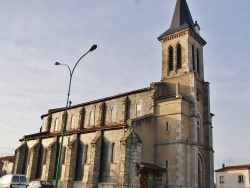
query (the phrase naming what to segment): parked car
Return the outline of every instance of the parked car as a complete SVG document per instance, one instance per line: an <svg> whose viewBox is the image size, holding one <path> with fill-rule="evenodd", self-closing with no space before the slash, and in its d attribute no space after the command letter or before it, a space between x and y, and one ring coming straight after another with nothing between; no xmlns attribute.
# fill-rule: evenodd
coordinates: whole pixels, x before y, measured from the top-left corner
<svg viewBox="0 0 250 188"><path fill-rule="evenodd" d="M47 181L39 180L33 180L35 181L31 181L28 185L28 188L54 188L54 186L51 182Z"/></svg>
<svg viewBox="0 0 250 188"><path fill-rule="evenodd" d="M22 174L8 174L10 175L5 175L0 178L0 188L25 188L27 187L27 183L26 176Z"/></svg>

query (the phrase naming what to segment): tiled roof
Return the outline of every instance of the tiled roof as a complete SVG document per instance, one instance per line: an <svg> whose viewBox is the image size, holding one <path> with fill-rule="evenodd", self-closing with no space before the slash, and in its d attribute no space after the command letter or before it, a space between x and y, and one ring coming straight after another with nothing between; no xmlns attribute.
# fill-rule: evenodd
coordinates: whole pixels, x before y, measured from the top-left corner
<svg viewBox="0 0 250 188"><path fill-rule="evenodd" d="M1 156L0 161L8 161L12 162L14 160L14 156L4 156L6 157L2 157Z"/></svg>
<svg viewBox="0 0 250 188"><path fill-rule="evenodd" d="M226 166L222 168L215 170L215 172L230 171L235 170L250 169L250 164L246 164L248 165L244 165L232 166Z"/></svg>

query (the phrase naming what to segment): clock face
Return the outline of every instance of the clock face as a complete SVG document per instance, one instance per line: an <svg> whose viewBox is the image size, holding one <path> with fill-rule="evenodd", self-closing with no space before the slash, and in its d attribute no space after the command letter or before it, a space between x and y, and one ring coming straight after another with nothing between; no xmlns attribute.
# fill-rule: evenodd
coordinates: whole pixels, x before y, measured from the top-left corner
<svg viewBox="0 0 250 188"><path fill-rule="evenodd" d="M200 28L199 30L199 26L196 25L195 28L196 33L199 34Z"/></svg>
<svg viewBox="0 0 250 188"><path fill-rule="evenodd" d="M199 34L200 30L200 28L197 22L198 21L195 21L194 26L193 26L196 33Z"/></svg>

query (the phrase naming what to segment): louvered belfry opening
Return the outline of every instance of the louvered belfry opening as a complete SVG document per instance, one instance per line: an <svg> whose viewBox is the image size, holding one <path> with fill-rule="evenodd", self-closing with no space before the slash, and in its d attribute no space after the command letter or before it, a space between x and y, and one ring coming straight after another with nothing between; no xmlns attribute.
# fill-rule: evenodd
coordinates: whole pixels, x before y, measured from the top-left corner
<svg viewBox="0 0 250 188"><path fill-rule="evenodd" d="M195 52L194 45L192 45L192 59L193 69L195 72Z"/></svg>
<svg viewBox="0 0 250 188"><path fill-rule="evenodd" d="M168 61L169 71L173 71L173 48L171 45L168 50Z"/></svg>
<svg viewBox="0 0 250 188"><path fill-rule="evenodd" d="M177 69L181 69L182 67L182 48L180 44L177 44Z"/></svg>
<svg viewBox="0 0 250 188"><path fill-rule="evenodd" d="M200 56L199 49L197 49L197 72L200 73Z"/></svg>

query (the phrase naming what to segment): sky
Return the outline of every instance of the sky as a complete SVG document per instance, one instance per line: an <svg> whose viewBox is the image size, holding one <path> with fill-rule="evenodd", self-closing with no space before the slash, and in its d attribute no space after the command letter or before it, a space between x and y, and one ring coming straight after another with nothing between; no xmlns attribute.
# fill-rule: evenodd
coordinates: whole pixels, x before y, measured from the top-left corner
<svg viewBox="0 0 250 188"><path fill-rule="evenodd" d="M161 46L157 38L169 28L174 10L176 0L97 0L93 1L75 0L35 0L0 0L0 21L1 25L0 34L0 96L0 156L13 155L15 150L20 144L19 140L24 136L38 132L42 124L41 115L46 114L48 110L65 106L69 79L69 73L65 66L55 66L54 62L66 63L72 67L83 54L94 44L98 45L97 49L85 56L77 66L73 76L70 98L72 105L110 96L133 90L149 87L150 83L160 81L161 73ZM210 83L211 112L216 115L213 117L214 155L215 170L220 168L222 164L231 165L250 164L249 133L250 79L248 69L250 36L248 37L250 26L249 22L250 14L250 0L235 1L231 0L187 0L194 21L197 20L201 28L200 34L208 42L204 49L204 58L205 80Z"/></svg>

